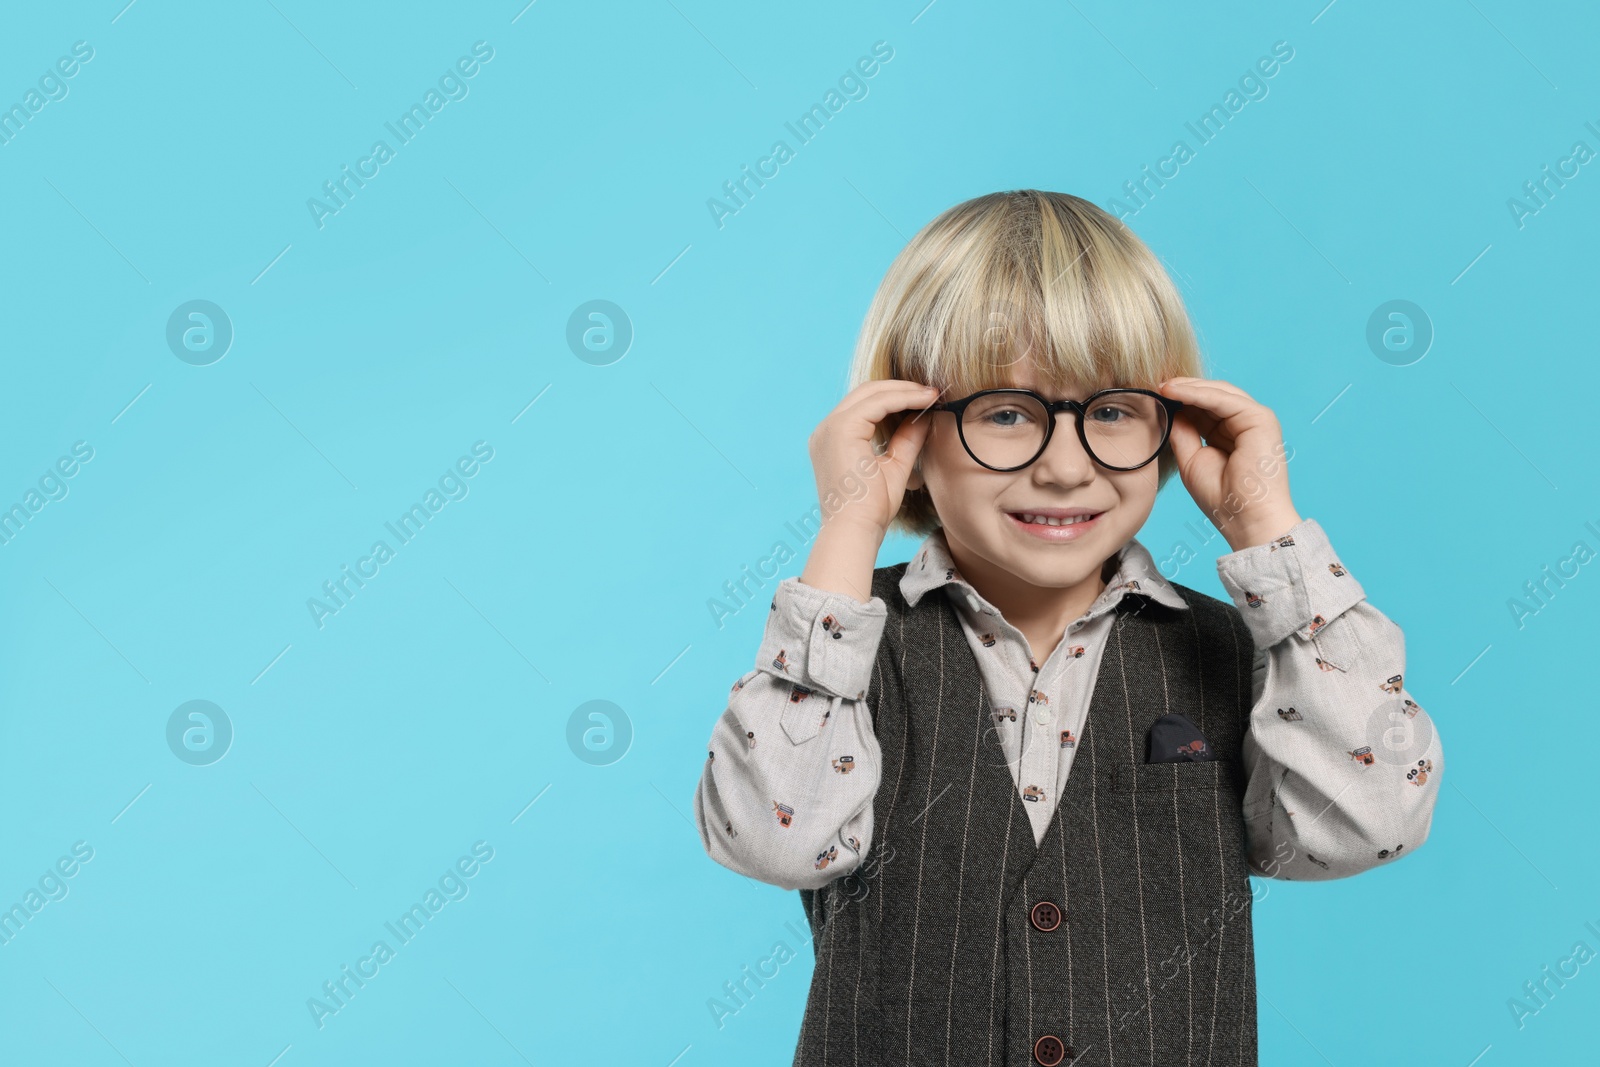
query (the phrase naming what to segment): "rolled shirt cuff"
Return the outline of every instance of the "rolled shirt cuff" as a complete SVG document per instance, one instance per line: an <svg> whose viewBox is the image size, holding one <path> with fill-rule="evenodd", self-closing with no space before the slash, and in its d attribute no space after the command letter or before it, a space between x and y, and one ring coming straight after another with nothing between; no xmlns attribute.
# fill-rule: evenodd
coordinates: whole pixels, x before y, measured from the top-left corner
<svg viewBox="0 0 1600 1067"><path fill-rule="evenodd" d="M1308 638L1366 596L1361 585L1339 562L1321 526L1313 519L1304 519L1284 535L1264 545L1253 546L1221 556L1217 563L1219 578L1236 603L1259 649L1272 647L1293 632Z"/></svg>
<svg viewBox="0 0 1600 1067"><path fill-rule="evenodd" d="M863 699L870 680L872 667L887 619L887 604L878 596L863 604L851 595L816 589L791 576L779 583L772 599L768 620L756 666L811 690L847 699Z"/></svg>

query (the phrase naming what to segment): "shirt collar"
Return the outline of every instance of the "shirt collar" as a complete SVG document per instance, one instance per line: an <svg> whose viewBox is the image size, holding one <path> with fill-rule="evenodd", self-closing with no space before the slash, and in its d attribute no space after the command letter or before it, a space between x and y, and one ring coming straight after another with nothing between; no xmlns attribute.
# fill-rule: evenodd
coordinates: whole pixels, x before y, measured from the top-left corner
<svg viewBox="0 0 1600 1067"><path fill-rule="evenodd" d="M950 592L976 610L999 618L1000 613L960 575L950 554L944 532L941 527L927 537L909 563L899 583L901 593L908 604L915 606L926 592L952 585ZM1084 617L1089 618L1113 608L1129 593L1139 593L1174 609L1188 609L1188 603L1161 574L1150 552L1137 538L1131 538L1117 553L1117 563L1111 579Z"/></svg>

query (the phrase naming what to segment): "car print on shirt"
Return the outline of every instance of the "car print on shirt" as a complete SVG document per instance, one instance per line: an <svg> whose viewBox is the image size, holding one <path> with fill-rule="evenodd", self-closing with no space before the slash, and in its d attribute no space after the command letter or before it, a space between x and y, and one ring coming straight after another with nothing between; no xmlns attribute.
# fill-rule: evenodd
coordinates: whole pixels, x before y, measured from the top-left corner
<svg viewBox="0 0 1600 1067"><path fill-rule="evenodd" d="M1049 704L1049 699L1045 693L1036 689L1031 689L1029 697L1029 703L1044 706Z"/></svg>
<svg viewBox="0 0 1600 1067"><path fill-rule="evenodd" d="M837 846L830 846L828 850L819 854L814 865L817 870L825 869L837 856Z"/></svg>
<svg viewBox="0 0 1600 1067"><path fill-rule="evenodd" d="M1414 701L1408 698L1403 698L1403 709L1406 715L1414 718L1421 709Z"/></svg>
<svg viewBox="0 0 1600 1067"><path fill-rule="evenodd" d="M1002 732L998 724L1004 722L1007 717L1030 737L1035 727L1033 723L1026 722L1027 717L1040 707L1040 702L1032 697L1035 692L1049 700L1054 700L1047 697L1048 690L1042 691L1035 689L1039 682L1044 681L1041 664L1031 657L1031 652L1021 640L1014 627L1009 627L1005 630L995 630L994 626L1007 625L1004 621L998 617L985 619L980 616L975 618L969 614L961 619L969 625L968 635L980 644L979 659L988 673L998 684L988 686L991 695L1010 688L1013 696L1016 688L1023 688L1028 697L1023 704L998 709L991 704L991 712L996 716L992 726L996 737L1004 738L1009 748L1019 735L1015 732L1008 733ZM787 658L786 647L775 654L768 651L769 666L767 671L774 676L778 674L787 674L791 687L787 695L791 704L805 703L813 695L819 696L819 700L811 701L814 711L825 723L829 717L823 710L839 698L830 694L844 692L834 689L812 687L798 680L804 676L808 682L813 678L807 673L808 667L808 650L802 629L793 636L786 635L781 638L801 641L801 657L799 670L794 669L793 662ZM1379 671L1392 664L1398 662L1397 658L1386 656L1374 656L1374 667L1365 670L1361 665L1349 660L1344 664L1321 662L1319 657L1319 672L1336 670L1347 674L1353 684L1351 688L1358 695L1367 684L1380 684L1381 691L1385 692L1384 702L1390 694L1402 699L1408 696L1401 688L1384 685L1385 679L1379 679L1377 683L1370 681ZM1055 678L1060 677L1074 677L1066 672L1065 667L1074 658L1086 658L1087 648L1083 645L1071 645L1071 638L1076 634L1069 632L1066 637L1066 643L1062 646L1048 649L1047 663L1053 659L1057 661L1056 668L1057 673L1052 675L1052 684L1058 686L1058 693L1067 703L1063 703L1063 712L1076 707L1074 691L1068 690L1064 694ZM843 846L843 850L832 850L832 855L822 852L814 854L815 873L826 873L825 868L833 862L838 862L842 853L857 850L850 855L842 857L847 861L846 866L853 864L860 856L860 838L852 838L846 833L835 836L824 833L822 840L830 840L835 845ZM1411 783L1420 786L1418 795L1404 794L1403 798L1413 799L1419 805L1441 788L1437 779L1432 780L1435 791L1426 791L1427 778L1431 778L1434 772L1432 764L1425 760L1414 760L1409 763L1400 763L1398 768ZM1310 730L1319 734L1320 728L1304 726L1305 721L1315 718L1320 722L1326 719L1334 709L1324 700L1310 706L1317 709L1315 716L1302 716L1297 707L1278 706L1275 701L1269 705L1275 708L1281 721L1285 722L1285 737L1288 724L1299 723L1296 736L1306 736L1304 732ZM1304 639L1315 635L1323 648L1319 649L1310 647L1312 642L1307 639L1295 644L1303 664L1316 653L1324 649L1337 655L1345 650L1343 646L1330 646L1326 644L1330 638L1321 636L1320 627L1337 616L1319 616L1312 619L1312 624L1299 632ZM1077 739L1073 732L1061 728L1070 717L1063 714L1054 717L1063 767L1073 758L1064 753L1075 748ZM1028 679L1020 684L1005 677L1008 666L1014 666L1016 657L1011 650L1019 647L1023 652L1023 658L1026 665L1033 673ZM744 732L753 748L756 732L739 729L740 726L747 726L749 719L742 723L735 719L729 725L733 728L723 727L726 732L715 738L708 752L707 761L715 760L714 743L718 740L725 740L730 733L736 736ZM797 811L790 805L771 798L769 810L774 812L774 817L780 820L781 828L792 828L792 823ZM1024 798L1026 802L1033 802L1040 809L1037 815L1040 822L1050 809L1044 806L1051 803L1048 798L1050 794L1041 787L1035 785ZM830 765L838 775L850 774L861 762L851 754L844 754L829 758ZM1119 595L1123 588L1136 588L1142 585L1144 591L1155 591L1165 598L1169 596L1160 580L1151 575L1134 583L1124 583L1118 589ZM1290 831L1297 820L1292 814L1286 814L1281 802L1283 797L1275 797L1274 805L1280 824L1279 834ZM1389 846L1382 855L1376 850L1367 853L1364 862L1371 865L1376 861L1381 862L1387 858L1396 857L1403 852L1404 845ZM818 618L814 616L814 621L823 623L822 631L837 639L843 628L837 626L840 621L837 616ZM930 558L927 562L926 570L918 577L924 586L936 584L932 581L938 572L947 570L946 566L937 566ZM1271 606L1275 609L1288 606L1286 601L1280 604L1279 600L1252 593L1250 599L1254 602L1254 606ZM738 843L732 838L737 834L743 834L732 823L730 818L726 818L724 824L725 834L731 838L727 844L729 849L738 848ZM1394 780L1388 776L1392 773L1387 763L1384 772L1373 770L1373 776L1382 775L1387 795L1395 793L1395 789L1387 784ZM1323 869L1318 876L1325 876L1332 873L1330 866L1315 856L1305 858L1307 865L1315 863ZM1403 699L1402 703L1408 715L1413 716L1422 709L1409 699ZM1336 564L1328 567L1331 577L1351 576L1341 565ZM737 680L732 684L730 693L737 698L742 688L748 687L747 680ZM725 762L742 769L746 764L736 755L723 757ZM1292 862L1289 866L1289 872L1297 877L1313 877L1301 867L1296 870ZM759 836L760 816L753 810L740 818L756 820L757 830L755 831ZM1047 770L1040 766L1044 771L1039 777L1054 781L1055 768L1052 764ZM787 754L791 747L786 740L768 742L769 746L776 745ZM1345 630L1336 628L1330 635L1333 641L1344 641ZM1303 802L1314 818L1317 813L1316 809L1324 805ZM1301 678L1308 687L1316 685L1315 677L1302 674ZM815 809L807 809L812 811L814 822L808 823L807 828L816 825L815 819L822 815ZM1372 768L1377 760L1360 760L1365 768ZM814 802L802 795L800 799L802 808ZM824 737L824 744L838 752L834 742ZM855 699L864 700L867 689L860 689ZM1324 603L1335 611L1339 611L1343 605L1339 604ZM1006 639L1007 645L1006 649L999 649L998 645L1001 637ZM800 709L792 707L791 712L800 716L802 724L804 717ZM854 722L846 722L852 734L856 733ZM863 770L864 774L874 775L879 772L875 769ZM1392 828L1396 828L1402 824L1397 821L1386 823ZM817 746L811 746L811 759L815 759ZM778 754L775 748L763 760L774 757ZM1358 759L1356 752L1346 750L1351 759ZM811 831L803 827L800 834L809 837ZM1334 738L1330 737L1323 740L1332 740L1335 745L1344 738ZM791 611L795 606L790 602L786 602L786 611ZM962 606L962 601L953 597L953 603L958 607ZM777 610L774 597L770 603L770 610ZM1403 683L1403 678L1397 674L1392 680ZM1284 561L1291 563L1299 556L1290 556ZM1087 626L1094 619L1090 619L1077 624ZM1323 556L1324 566L1328 566L1329 556ZM841 782L839 788L849 787L851 783ZM952 585L946 591L953 592L957 591L956 586ZM715 827L714 820L708 819L710 829ZM1044 715L1053 712L1054 708L1046 708ZM1097 658L1101 653L1101 645L1097 644ZM787 724L789 729L794 729L796 725L792 722ZM1029 775L1025 774L1021 776L1025 784ZM752 751L746 759L755 760ZM1342 583L1340 587L1347 586L1355 587L1350 583ZM1245 602L1246 598L1241 592L1240 602ZM1297 693L1295 695L1305 699L1306 694ZM783 841L787 841L788 835L780 835ZM1050 727L1046 726L1040 729L1041 734ZM858 777L851 780L858 783L862 779ZM1117 580L1121 581L1127 575L1120 575ZM1413 770L1420 762L1421 770ZM854 622L850 628L853 632L856 627ZM1415 835L1416 831L1412 829L1404 832L1410 832ZM845 738L838 738L838 742L844 742ZM1248 643L1243 650L1248 653ZM978 626L970 626L975 620ZM1364 770L1356 773L1364 776ZM1303 847L1300 854L1306 856ZM1278 596L1274 586L1274 597ZM777 697L768 698L775 702ZM777 709L771 709L769 716ZM823 862L824 855L829 858ZM939 610L943 610L942 601ZM991 654L994 658L985 658ZM759 796L758 790L753 796ZM983 744L992 743L985 740ZM846 692L846 700L850 699ZM1328 796L1334 791L1330 789ZM1323 803L1327 803L1325 795ZM1373 745L1372 752L1377 748ZM1349 799L1348 793L1344 799ZM1409 770L1414 773L1406 774ZM1316 547L1320 548L1320 541ZM941 560L942 564L948 560ZM778 621L774 616L774 623ZM831 813L828 818L833 819ZM1103 610L1109 611L1109 607ZM1341 655L1341 659L1347 658ZM1236 591L1240 588L1235 586Z"/></svg>
<svg viewBox="0 0 1600 1067"><path fill-rule="evenodd" d="M1329 571L1335 576L1341 577L1346 575L1347 571L1336 561L1329 564Z"/></svg>
<svg viewBox="0 0 1600 1067"><path fill-rule="evenodd" d="M1313 855L1307 853L1307 859L1311 862L1326 870L1329 869L1329 863L1317 858Z"/></svg>
<svg viewBox="0 0 1600 1067"><path fill-rule="evenodd" d="M1295 545L1292 535L1285 535L1272 542L1269 551L1274 551L1279 547L1289 547Z"/></svg>
<svg viewBox="0 0 1600 1067"><path fill-rule="evenodd" d="M1308 636L1313 636L1323 628L1327 623L1323 616L1316 614L1307 626L1307 632Z"/></svg>
<svg viewBox="0 0 1600 1067"><path fill-rule="evenodd" d="M1261 606L1266 603L1265 599L1249 591L1245 591L1245 596L1248 606L1252 608L1256 608Z"/></svg>
<svg viewBox="0 0 1600 1067"><path fill-rule="evenodd" d="M1403 676L1399 674L1390 677L1387 681L1380 683L1380 688L1391 693L1398 693L1403 687L1402 680Z"/></svg>
<svg viewBox="0 0 1600 1067"><path fill-rule="evenodd" d="M836 619L830 614L825 616L821 621L822 628L827 632L835 639L841 639L844 631Z"/></svg>
<svg viewBox="0 0 1600 1067"><path fill-rule="evenodd" d="M1366 766L1370 766L1374 765L1375 761L1371 746L1363 746L1355 750L1349 750L1349 753L1352 758Z"/></svg>
<svg viewBox="0 0 1600 1067"><path fill-rule="evenodd" d="M749 748L754 749L756 742L756 738L753 731L747 731L746 734Z"/></svg>
<svg viewBox="0 0 1600 1067"><path fill-rule="evenodd" d="M1022 795L1024 800L1030 802L1036 802L1043 799L1045 795L1044 791L1035 785L1029 785L1023 791Z"/></svg>
<svg viewBox="0 0 1600 1067"><path fill-rule="evenodd" d="M1320 670L1324 671L1343 670L1336 665L1317 656L1315 659L1316 664Z"/></svg>

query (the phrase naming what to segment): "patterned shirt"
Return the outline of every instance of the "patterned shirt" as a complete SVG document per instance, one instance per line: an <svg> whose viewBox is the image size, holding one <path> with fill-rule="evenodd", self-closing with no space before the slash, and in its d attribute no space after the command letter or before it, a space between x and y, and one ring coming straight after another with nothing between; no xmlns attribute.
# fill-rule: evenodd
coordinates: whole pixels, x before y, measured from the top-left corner
<svg viewBox="0 0 1600 1067"><path fill-rule="evenodd" d="M1400 628L1368 602L1357 579L1338 562L1319 523L1307 518L1277 540L1226 554L1216 562L1221 582L1238 607L1255 642L1251 722L1243 743L1247 853L1253 874L1315 881L1353 875L1423 843L1428 833L1444 758L1431 720L1403 688L1404 638ZM886 603L817 589L790 577L776 587L755 669L738 679L714 731L695 799L696 820L708 855L730 869L784 888L818 888L858 867L870 849L881 756L865 696L887 615ZM1188 605L1160 572L1148 549L1134 537L1117 553L1114 576L1088 610L1071 624L1042 664L1036 663L1025 637L958 574L941 529L924 540L901 578L900 591L910 605L940 590L951 600L990 697L992 726L1040 843L1071 771L1116 604L1136 593L1183 611Z"/></svg>

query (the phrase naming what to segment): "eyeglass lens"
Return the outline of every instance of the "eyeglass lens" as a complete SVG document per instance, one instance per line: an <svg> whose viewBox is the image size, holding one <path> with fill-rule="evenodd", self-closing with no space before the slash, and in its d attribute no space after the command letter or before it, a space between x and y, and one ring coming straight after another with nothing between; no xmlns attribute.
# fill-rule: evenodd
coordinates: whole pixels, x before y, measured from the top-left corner
<svg viewBox="0 0 1600 1067"><path fill-rule="evenodd" d="M1048 412L1036 399L1020 393L991 393L973 400L963 412L962 432L968 448L981 463L995 468L1014 468L1028 463L1040 453L1048 426ZM1165 406L1148 394L1118 390L1097 396L1082 421L1090 455L1104 466L1130 468L1147 462L1156 455L1167 431L1168 413ZM1059 412L1060 430L1069 431L1072 412Z"/></svg>

